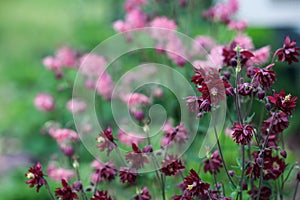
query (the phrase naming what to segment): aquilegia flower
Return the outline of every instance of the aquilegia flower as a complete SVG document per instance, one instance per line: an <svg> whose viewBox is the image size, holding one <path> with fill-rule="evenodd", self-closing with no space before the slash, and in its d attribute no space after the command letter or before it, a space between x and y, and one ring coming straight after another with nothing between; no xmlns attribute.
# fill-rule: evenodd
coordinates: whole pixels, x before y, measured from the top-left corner
<svg viewBox="0 0 300 200"><path fill-rule="evenodd" d="M42 171L42 167L40 163L38 162L37 164L30 168L28 173L25 174L25 176L30 180L26 181L26 184L29 184L30 188L34 187L36 184L36 191L39 192L39 190L45 183L46 185L46 180L44 179L44 175Z"/></svg>
<svg viewBox="0 0 300 200"><path fill-rule="evenodd" d="M245 145L251 141L254 132L254 128L250 125L243 125L235 122L233 128L232 127L233 131L232 136L235 142L239 144Z"/></svg>
<svg viewBox="0 0 300 200"><path fill-rule="evenodd" d="M167 155L165 159L162 161L162 165L161 172L165 174L166 176L170 176L178 174L179 171L185 168L182 161L177 158L177 156L171 155Z"/></svg>
<svg viewBox="0 0 300 200"><path fill-rule="evenodd" d="M295 109L296 105L296 103L297 97L292 97L289 93L287 96L283 90L281 90L279 94L275 94L272 96L268 96L268 100L273 104L274 104L276 108L284 112L288 115L291 115L293 110Z"/></svg>
<svg viewBox="0 0 300 200"><path fill-rule="evenodd" d="M104 190L105 191L101 191L97 190L91 199L92 200L113 200L113 198L109 196L108 191Z"/></svg>
<svg viewBox="0 0 300 200"><path fill-rule="evenodd" d="M60 199L65 200L69 200L78 199L78 197L76 193L74 192L73 191L71 187L70 187L65 179L62 179L62 186L64 187L58 188L55 190L55 195Z"/></svg>
<svg viewBox="0 0 300 200"><path fill-rule="evenodd" d="M274 54L274 56L276 56L279 58L276 60L283 62L288 62L288 64L290 64L294 62L298 62L299 61L297 57L300 55L298 51L300 50L300 48L296 46L296 41L294 40L291 41L290 37L288 36L287 35L284 41L283 47L277 50Z"/></svg>
<svg viewBox="0 0 300 200"><path fill-rule="evenodd" d="M208 170L211 174L215 174L219 172L220 172L220 168L222 168L223 167L222 160L219 154L218 150L217 150L212 153L211 157L204 160L205 165L204 166L204 172L206 173Z"/></svg>

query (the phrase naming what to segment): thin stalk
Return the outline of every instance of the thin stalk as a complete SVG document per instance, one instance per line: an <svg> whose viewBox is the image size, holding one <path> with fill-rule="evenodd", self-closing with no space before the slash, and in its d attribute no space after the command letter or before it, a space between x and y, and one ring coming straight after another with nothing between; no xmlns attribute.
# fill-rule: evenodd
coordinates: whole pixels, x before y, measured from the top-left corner
<svg viewBox="0 0 300 200"><path fill-rule="evenodd" d="M295 188L295 191L293 196L293 200L296 200L297 192L299 184L299 182L298 180Z"/></svg>
<svg viewBox="0 0 300 200"><path fill-rule="evenodd" d="M45 179L45 185L48 192L50 196L51 200L55 200L55 199L52 193L49 185L47 181Z"/></svg>
<svg viewBox="0 0 300 200"><path fill-rule="evenodd" d="M243 199L242 195L243 197L243 185L244 179L245 163L245 147L246 146L242 145L242 171L240 183L240 191L241 189L240 194L240 198L241 200Z"/></svg>

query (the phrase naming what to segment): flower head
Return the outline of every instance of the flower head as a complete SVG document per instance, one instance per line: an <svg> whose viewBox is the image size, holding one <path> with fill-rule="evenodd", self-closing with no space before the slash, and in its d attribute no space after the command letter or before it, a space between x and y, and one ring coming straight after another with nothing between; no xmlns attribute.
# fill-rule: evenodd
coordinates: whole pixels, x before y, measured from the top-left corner
<svg viewBox="0 0 300 200"><path fill-rule="evenodd" d="M92 167L96 170L95 171L91 178L93 183L100 182L103 180L107 180L108 182L114 179L117 174L116 166L110 161L105 163L101 163L100 161L96 160L95 159L92 163Z"/></svg>
<svg viewBox="0 0 300 200"><path fill-rule="evenodd" d="M233 128L232 127L233 131L232 136L235 142L239 144L245 145L249 143L251 140L254 132L254 128L250 125L243 125L235 122Z"/></svg>
<svg viewBox="0 0 300 200"><path fill-rule="evenodd" d="M29 184L30 188L34 187L36 184L36 191L39 192L39 190L45 183L46 185L46 180L44 179L44 175L42 171L42 167L40 163L38 162L36 165L32 166L29 170L25 175L29 180L25 182L27 183L25 184Z"/></svg>
<svg viewBox="0 0 300 200"><path fill-rule="evenodd" d="M61 180L62 184L63 187L59 188L58 187L55 191L55 195L60 199L65 200L69 200L78 199L78 197L76 193L74 192L73 191L71 187L70 187L65 179L63 179Z"/></svg>
<svg viewBox="0 0 300 200"><path fill-rule="evenodd" d="M116 143L114 142L114 138L112 134L112 129L109 127L102 132L100 132L99 136L96 140L100 143L96 146L98 147L102 153L105 150L107 150L107 156L109 156L110 152L116 147Z"/></svg>
<svg viewBox="0 0 300 200"><path fill-rule="evenodd" d="M192 168L190 171L190 175L185 178L184 181L184 182L187 187L185 191L189 194L194 197L198 197L201 199L200 197L203 197L208 195L208 190L210 186L210 184L203 182L198 175Z"/></svg>
<svg viewBox="0 0 300 200"><path fill-rule="evenodd" d="M97 190L91 199L92 200L113 200L113 198L109 196L108 191L104 190L106 191L101 191Z"/></svg>
<svg viewBox="0 0 300 200"><path fill-rule="evenodd" d="M151 200L152 198L149 191L147 187L144 187L140 193L140 194L135 195L134 198L136 200Z"/></svg>
<svg viewBox="0 0 300 200"><path fill-rule="evenodd" d="M289 93L287 96L283 90L280 90L282 91L278 94L274 94L273 96L268 96L268 100L273 104L274 104L276 108L284 112L288 115L291 115L293 110L295 109L296 105L297 97L292 97Z"/></svg>
<svg viewBox="0 0 300 200"><path fill-rule="evenodd" d="M218 150L214 151L210 158L205 159L204 162L205 163L204 168L204 169L205 174L208 170L211 174L215 174L218 173L223 166L221 157L220 156L218 151L216 151Z"/></svg>
<svg viewBox="0 0 300 200"><path fill-rule="evenodd" d="M128 182L129 183L134 183L138 175L135 171L130 169L126 167L122 168L121 167L119 171L120 177L120 182L124 183Z"/></svg>
<svg viewBox="0 0 300 200"><path fill-rule="evenodd" d="M288 62L288 64L290 64L294 62L298 62L299 61L297 57L300 55L298 51L300 50L300 48L296 46L296 41L294 40L291 41L290 37L288 36L287 35L284 41L283 47L277 50L274 54L274 56L276 56L279 58L276 60L283 62Z"/></svg>
<svg viewBox="0 0 300 200"><path fill-rule="evenodd" d="M50 95L45 93L41 93L37 95L34 100L34 105L35 103L36 108L42 111L48 112L53 110L55 109L55 105L54 98Z"/></svg>
<svg viewBox="0 0 300 200"><path fill-rule="evenodd" d="M134 169L139 169L143 167L144 165L144 163L148 163L149 162L146 156L144 155L145 153L139 149L137 145L134 143L132 143L132 146L133 152L130 152L126 154L126 159L130 164L131 162L131 167Z"/></svg>
<svg viewBox="0 0 300 200"><path fill-rule="evenodd" d="M171 155L167 155L165 159L162 161L162 165L161 172L162 172L167 176L172 176L178 174L179 171L185 168L181 160L178 160L177 156Z"/></svg>
<svg viewBox="0 0 300 200"><path fill-rule="evenodd" d="M254 72L255 72L255 76L257 80L261 86L261 87L265 89L269 89L271 86L271 85L275 83L276 79L275 71L271 69L274 65L275 64L271 64L266 67L262 69L258 68L253 68Z"/></svg>

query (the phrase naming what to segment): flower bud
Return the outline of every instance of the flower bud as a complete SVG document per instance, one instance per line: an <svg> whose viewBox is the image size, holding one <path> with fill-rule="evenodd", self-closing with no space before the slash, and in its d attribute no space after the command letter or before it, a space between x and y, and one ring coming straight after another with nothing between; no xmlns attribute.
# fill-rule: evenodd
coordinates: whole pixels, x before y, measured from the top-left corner
<svg viewBox="0 0 300 200"><path fill-rule="evenodd" d="M229 71L226 71L223 73L225 78L228 80L230 80L231 76L231 75Z"/></svg>
<svg viewBox="0 0 300 200"><path fill-rule="evenodd" d="M148 145L144 147L143 150L144 153L149 153L153 152L153 148L152 145Z"/></svg>
<svg viewBox="0 0 300 200"><path fill-rule="evenodd" d="M229 170L228 173L232 178L235 174L236 173L232 170Z"/></svg>
<svg viewBox="0 0 300 200"><path fill-rule="evenodd" d="M271 109L271 104L269 103L268 102L265 106L268 111L272 110Z"/></svg>
<svg viewBox="0 0 300 200"><path fill-rule="evenodd" d="M280 155L284 158L288 157L287 156L287 154L285 150L282 150L280 153Z"/></svg>
<svg viewBox="0 0 300 200"><path fill-rule="evenodd" d="M264 99L265 95L265 91L264 90L260 90L258 93L258 99L260 100Z"/></svg>
<svg viewBox="0 0 300 200"><path fill-rule="evenodd" d="M72 157L74 154L74 150L72 146L67 146L63 148L62 151L67 157Z"/></svg>
<svg viewBox="0 0 300 200"><path fill-rule="evenodd" d="M260 157L259 156L256 160L256 163L261 167L263 163L263 159Z"/></svg>
<svg viewBox="0 0 300 200"><path fill-rule="evenodd" d="M72 187L73 187L74 190L78 192L82 190L83 187L81 181L78 181L74 183Z"/></svg>

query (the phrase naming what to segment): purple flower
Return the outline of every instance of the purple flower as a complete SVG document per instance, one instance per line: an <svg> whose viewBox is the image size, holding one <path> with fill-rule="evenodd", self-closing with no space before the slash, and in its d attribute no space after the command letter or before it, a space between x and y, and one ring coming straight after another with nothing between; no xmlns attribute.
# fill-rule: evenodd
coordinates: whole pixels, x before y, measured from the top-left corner
<svg viewBox="0 0 300 200"><path fill-rule="evenodd" d="M167 155L165 159L162 161L162 165L161 172L162 172L167 176L172 176L178 174L179 171L185 168L181 160L178 160L177 156L171 155Z"/></svg>
<svg viewBox="0 0 300 200"><path fill-rule="evenodd" d="M278 59L276 60L283 62L288 62L288 64L290 64L294 62L298 62L299 61L297 57L300 55L298 51L300 50L300 48L296 46L296 42L295 40L291 41L290 37L288 36L287 35L284 41L283 47L277 50L274 54L274 56L278 56Z"/></svg>
<svg viewBox="0 0 300 200"><path fill-rule="evenodd" d="M144 165L144 163L148 163L149 162L146 156L144 155L145 153L140 150L135 143L132 143L132 146L133 152L131 152L127 153L126 158L126 159L130 164L131 162L131 167L134 169L139 169L143 167Z"/></svg>
<svg viewBox="0 0 300 200"><path fill-rule="evenodd" d="M281 90L279 94L275 94L272 96L268 96L268 100L273 104L274 104L276 108L284 112L288 115L291 115L293 110L295 109L296 105L297 97L293 97L289 94L290 95L285 95L285 94L284 90Z"/></svg>
<svg viewBox="0 0 300 200"><path fill-rule="evenodd" d="M62 186L64 187L58 188L55 190L55 195L60 199L65 200L69 200L78 199L78 196L77 195L68 184L65 179L62 179Z"/></svg>
<svg viewBox="0 0 300 200"><path fill-rule="evenodd" d="M134 196L134 199L137 200L151 200L152 198L147 187L144 187L141 192L141 193Z"/></svg>
<svg viewBox="0 0 300 200"><path fill-rule="evenodd" d="M46 185L46 180L44 179L44 175L42 171L42 167L40 163L38 162L36 165L32 166L29 170L25 175L29 180L25 182L27 183L25 184L29 184L30 188L34 187L36 184L36 191L39 192L39 190L45 183Z"/></svg>
<svg viewBox="0 0 300 200"><path fill-rule="evenodd" d="M135 171L130 169L126 167L122 168L121 167L119 171L120 177L120 182L124 183L128 182L129 183L133 183L135 182L138 175Z"/></svg>
<svg viewBox="0 0 300 200"><path fill-rule="evenodd" d="M110 152L116 147L116 142L115 144L114 139L112 133L112 129L109 127L104 130L104 131L100 133L98 139L97 137L97 142L101 143L97 145L97 149L98 147L102 153L106 148L107 152L107 156L109 156Z"/></svg>
<svg viewBox="0 0 300 200"><path fill-rule="evenodd" d="M210 184L203 182L198 175L192 168L190 171L190 175L185 178L184 181L184 182L186 185L187 186L185 191L190 195L194 197L198 197L201 199L208 196L208 190L210 186Z"/></svg>
<svg viewBox="0 0 300 200"><path fill-rule="evenodd" d="M109 196L107 191L100 191L98 189L91 199L92 200L113 200L113 198Z"/></svg>
<svg viewBox="0 0 300 200"><path fill-rule="evenodd" d="M276 79L275 71L270 69L275 65L273 64L271 64L266 67L262 69L258 68L254 68L255 76L257 80L264 89L268 89L272 86L271 85L275 83Z"/></svg>
<svg viewBox="0 0 300 200"><path fill-rule="evenodd" d="M205 159L204 162L205 163L204 168L204 169L205 174L208 170L211 174L215 174L219 172L220 172L220 168L222 168L223 167L222 162L222 160L220 156L218 151L216 151L218 150L214 151L210 158Z"/></svg>
<svg viewBox="0 0 300 200"><path fill-rule="evenodd" d="M239 144L245 145L249 143L251 140L254 132L254 128L250 125L243 125L235 122L234 124L232 136L235 142Z"/></svg>

